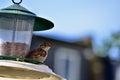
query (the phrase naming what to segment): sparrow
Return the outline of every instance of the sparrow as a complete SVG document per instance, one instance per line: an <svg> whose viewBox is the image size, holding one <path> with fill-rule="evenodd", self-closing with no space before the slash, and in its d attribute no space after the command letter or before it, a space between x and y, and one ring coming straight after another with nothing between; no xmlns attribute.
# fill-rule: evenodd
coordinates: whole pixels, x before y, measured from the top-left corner
<svg viewBox="0 0 120 80"><path fill-rule="evenodd" d="M30 58L31 58L35 60L39 61L43 63L46 59L48 55L48 52L51 47L52 46L48 43L44 43L40 44L39 48L36 49L28 53L29 54L25 57Z"/></svg>

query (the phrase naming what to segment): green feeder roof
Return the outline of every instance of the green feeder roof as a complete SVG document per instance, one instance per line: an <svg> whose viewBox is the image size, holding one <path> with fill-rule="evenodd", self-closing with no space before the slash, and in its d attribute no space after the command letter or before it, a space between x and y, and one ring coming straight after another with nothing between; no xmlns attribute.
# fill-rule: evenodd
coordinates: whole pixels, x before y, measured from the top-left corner
<svg viewBox="0 0 120 80"><path fill-rule="evenodd" d="M50 21L40 17L36 16L37 15L33 13L25 8L18 4L14 4L6 8L0 9L0 14L16 14L21 15L30 16L35 18L35 22L33 30L36 31L46 30L49 29L53 28L54 24Z"/></svg>

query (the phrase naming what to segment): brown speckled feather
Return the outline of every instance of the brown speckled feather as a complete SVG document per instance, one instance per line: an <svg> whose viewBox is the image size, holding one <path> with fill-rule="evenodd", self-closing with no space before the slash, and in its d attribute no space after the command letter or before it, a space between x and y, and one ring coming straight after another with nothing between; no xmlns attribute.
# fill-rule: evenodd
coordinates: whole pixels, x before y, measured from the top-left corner
<svg viewBox="0 0 120 80"><path fill-rule="evenodd" d="M51 48L52 47L47 44L46 43L42 44L39 46L41 47L30 52L29 53L26 57L29 58L33 58L31 59L37 60L41 62L44 62L46 59L48 55L48 51L50 47Z"/></svg>

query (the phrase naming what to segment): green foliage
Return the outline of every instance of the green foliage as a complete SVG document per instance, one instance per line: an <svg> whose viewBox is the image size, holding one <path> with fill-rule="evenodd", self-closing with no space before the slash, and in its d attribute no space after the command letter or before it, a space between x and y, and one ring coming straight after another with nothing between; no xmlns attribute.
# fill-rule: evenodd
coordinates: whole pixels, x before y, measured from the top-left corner
<svg viewBox="0 0 120 80"><path fill-rule="evenodd" d="M107 56L108 55L111 48L114 47L118 47L116 48L120 49L120 33L113 33L110 37L109 39L105 39L102 44L102 46L99 46L97 49L97 54L100 55L106 55Z"/></svg>

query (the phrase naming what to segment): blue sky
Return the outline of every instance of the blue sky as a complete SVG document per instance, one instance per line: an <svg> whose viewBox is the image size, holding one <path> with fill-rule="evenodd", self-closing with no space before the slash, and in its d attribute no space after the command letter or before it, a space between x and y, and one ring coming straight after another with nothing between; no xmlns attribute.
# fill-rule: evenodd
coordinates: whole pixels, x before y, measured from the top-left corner
<svg viewBox="0 0 120 80"><path fill-rule="evenodd" d="M119 31L120 23L120 5L119 7L120 0L22 0L24 1L20 4L31 11L35 13L39 16L50 20L55 24L54 28L46 31L36 32L39 33L41 35L47 36L55 38L62 40L69 41L75 41L85 36L89 36L89 35L93 37L95 42L98 44L99 44L102 39L109 37L109 35L113 32ZM0 8L6 7L12 4L11 0L0 0ZM20 0L16 0L14 1L18 1Z"/></svg>

